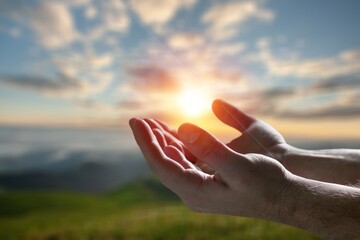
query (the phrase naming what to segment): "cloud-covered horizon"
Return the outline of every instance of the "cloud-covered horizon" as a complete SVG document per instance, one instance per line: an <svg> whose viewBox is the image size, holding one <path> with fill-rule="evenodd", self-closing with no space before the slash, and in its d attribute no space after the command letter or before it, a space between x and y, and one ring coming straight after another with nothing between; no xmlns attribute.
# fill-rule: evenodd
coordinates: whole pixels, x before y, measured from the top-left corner
<svg viewBox="0 0 360 240"><path fill-rule="evenodd" d="M17 104L31 104L32 99L55 99L71 109L66 113L68 118L78 111L77 117L85 121L93 117L99 122L108 122L114 119L127 119L138 112L151 115L162 116L166 119L175 119L170 115L179 113L178 98L182 91L191 88L199 92L205 92L212 98L224 98L257 115L282 119L319 119L360 118L358 102L360 92L360 45L341 43L341 37L337 48L331 48L322 42L311 42L312 36L319 37L324 26L320 26L311 34L303 29L309 25L301 25L298 36L293 36L284 29L295 28L299 23L290 21L279 5L289 8L286 3L275 3L269 0L241 1L167 0L115 0L103 1L83 0L67 1L53 0L16 1L0 1L0 18L5 21L0 26L0 34L4 36L4 44L10 47L14 56L8 59L16 59L20 66L8 65L6 57L2 57L3 66L0 70L0 84L6 104L5 109L16 109ZM15 101L11 94L12 90L20 95L26 92L30 93ZM35 104L33 108L47 116L46 110ZM325 49L312 53L312 49L321 48L323 43ZM350 28L356 26L343 22ZM20 111L14 117L22 115ZM304 24L310 24L304 19ZM16 50L20 45L22 50Z"/></svg>

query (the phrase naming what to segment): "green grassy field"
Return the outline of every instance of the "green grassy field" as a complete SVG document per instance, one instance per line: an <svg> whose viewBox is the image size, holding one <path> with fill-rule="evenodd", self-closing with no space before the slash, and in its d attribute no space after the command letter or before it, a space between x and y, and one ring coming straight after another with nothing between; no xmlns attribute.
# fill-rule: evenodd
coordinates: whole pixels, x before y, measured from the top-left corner
<svg viewBox="0 0 360 240"><path fill-rule="evenodd" d="M253 219L205 214L194 213L187 209L171 192L166 190L155 180L149 179L128 185L112 193L101 195L95 195L61 192L4 192L0 194L0 239L4 240L21 239L46 239L50 240L65 239L102 239L106 240L115 239L255 239L319 239L312 235L288 226Z"/></svg>

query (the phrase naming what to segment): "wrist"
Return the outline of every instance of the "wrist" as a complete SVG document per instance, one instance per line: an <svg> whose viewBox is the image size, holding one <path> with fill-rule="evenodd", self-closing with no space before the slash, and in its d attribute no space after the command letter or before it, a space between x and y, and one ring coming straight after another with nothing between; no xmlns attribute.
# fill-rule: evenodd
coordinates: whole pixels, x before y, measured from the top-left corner
<svg viewBox="0 0 360 240"><path fill-rule="evenodd" d="M284 143L277 145L269 150L271 150L271 152L272 156L269 156L277 160L283 165L289 158L295 154L295 152L299 150L292 146L286 143Z"/></svg>
<svg viewBox="0 0 360 240"><path fill-rule="evenodd" d="M296 194L297 188L295 187L299 184L297 183L299 180L297 176L288 171L286 171L285 177L283 182L279 186L273 194L275 196L272 201L268 204L266 210L263 212L267 215L262 217L267 220L276 221L276 222L285 223L288 221L288 218L294 215L296 211L295 207L296 203L294 201L297 197L296 198L297 192Z"/></svg>
<svg viewBox="0 0 360 240"><path fill-rule="evenodd" d="M279 162L288 170L292 173L299 176L303 176L303 166L302 168L303 163L302 159L309 156L310 155L307 150L297 148L292 146L288 144L285 144L282 148L282 153L280 159L279 157Z"/></svg>

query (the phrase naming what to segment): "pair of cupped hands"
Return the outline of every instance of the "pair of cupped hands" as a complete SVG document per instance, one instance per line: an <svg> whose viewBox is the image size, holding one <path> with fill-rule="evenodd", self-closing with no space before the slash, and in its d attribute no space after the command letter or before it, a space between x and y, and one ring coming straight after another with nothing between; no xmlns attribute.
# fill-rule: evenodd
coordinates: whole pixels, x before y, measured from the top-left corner
<svg viewBox="0 0 360 240"><path fill-rule="evenodd" d="M224 143L203 129L190 123L181 124L177 132L164 123L154 119L144 119L134 118L129 121L136 140L153 173L170 189L177 194L188 207L195 211L202 212L266 218L270 211L276 211L274 206L282 202L288 185L294 176L280 163L286 151L287 145L280 133L264 122L248 115L223 100L214 100L212 107L214 114L224 123L240 131L241 135L227 144Z"/></svg>

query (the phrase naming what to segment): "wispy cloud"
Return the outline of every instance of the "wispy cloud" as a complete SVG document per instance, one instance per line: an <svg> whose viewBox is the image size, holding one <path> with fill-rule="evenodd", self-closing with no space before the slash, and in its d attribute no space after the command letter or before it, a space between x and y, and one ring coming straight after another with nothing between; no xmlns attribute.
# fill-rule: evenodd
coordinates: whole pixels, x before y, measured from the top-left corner
<svg viewBox="0 0 360 240"><path fill-rule="evenodd" d="M76 92L80 92L86 89L86 82L76 79L60 74L58 76L51 78L40 76L18 75L0 75L0 83L16 88L38 92L45 94L52 95L57 95L66 96L75 94Z"/></svg>
<svg viewBox="0 0 360 240"><path fill-rule="evenodd" d="M275 113L274 115L281 118L286 119L305 119L309 120L318 119L340 118L340 119L356 117L357 119L360 115L360 105L356 104L354 105L346 105L348 106L341 105L339 106L333 105L325 107L312 109L307 111L295 111L287 110Z"/></svg>
<svg viewBox="0 0 360 240"><path fill-rule="evenodd" d="M317 119L329 119L360 118L359 92L357 90L360 85L360 78L353 76L344 76L338 78L322 79L318 82L308 86L297 89L296 87L278 88L266 89L262 91L249 93L249 99L243 98L242 102L251 99L253 103L249 109L258 114L284 119L306 119L310 120ZM311 104L307 103L308 99L312 98L327 99L329 100L317 102L313 100Z"/></svg>
<svg viewBox="0 0 360 240"><path fill-rule="evenodd" d="M168 44L172 49L186 50L190 50L193 47L195 47L203 44L204 43L204 39L200 35L192 33L175 33L169 37Z"/></svg>
<svg viewBox="0 0 360 240"><path fill-rule="evenodd" d="M265 22L270 21L274 19L275 15L272 11L261 6L260 1L232 1L224 3L216 3L213 7L206 11L202 17L202 21L210 26L211 37L215 39L226 39L232 37L240 31L243 23L251 19L257 19Z"/></svg>
<svg viewBox="0 0 360 240"><path fill-rule="evenodd" d="M40 44L45 47L50 49L59 48L71 43L77 39L79 35L74 23L73 17L68 6L64 3L52 1L42 1L33 6L21 4L20 6L16 7L16 5L12 6L9 4L7 9L10 16L15 20L31 29L35 34Z"/></svg>
<svg viewBox="0 0 360 240"><path fill-rule="evenodd" d="M131 7L145 24L151 25L156 27L160 27L168 23L176 14L180 9L184 8L188 8L192 6L196 3L196 0L145 0L147 1L139 0L131 0Z"/></svg>
<svg viewBox="0 0 360 240"><path fill-rule="evenodd" d="M84 79L64 74L65 73L59 73L53 76L33 75L0 75L0 83L4 86L6 86L21 90L30 91L41 94L45 96L55 97L68 99L69 98L79 99L84 98L101 90L109 84L109 80L106 76L102 79L99 79L96 83L91 83Z"/></svg>
<svg viewBox="0 0 360 240"><path fill-rule="evenodd" d="M302 78L317 78L321 77L326 78L336 76L356 73L360 73L360 49L355 49L347 50L339 53L337 56L324 58L306 59L290 56L287 58L281 58L274 56L271 50L271 41L267 39L263 39L258 42L259 51L258 60L262 62L266 67L269 73L273 75L284 76L292 76Z"/></svg>
<svg viewBox="0 0 360 240"><path fill-rule="evenodd" d="M311 89L312 90L316 92L321 91L332 91L341 90L352 89L356 89L360 87L360 73L359 74L343 75L325 79L322 79L312 86ZM359 71L360 72L360 68Z"/></svg>
<svg viewBox="0 0 360 240"><path fill-rule="evenodd" d="M127 72L130 78L127 84L130 84L126 87L140 92L144 94L151 92L160 94L162 92L170 92L178 90L179 86L178 82L174 75L168 70L158 66L149 64L135 66L128 68Z"/></svg>

